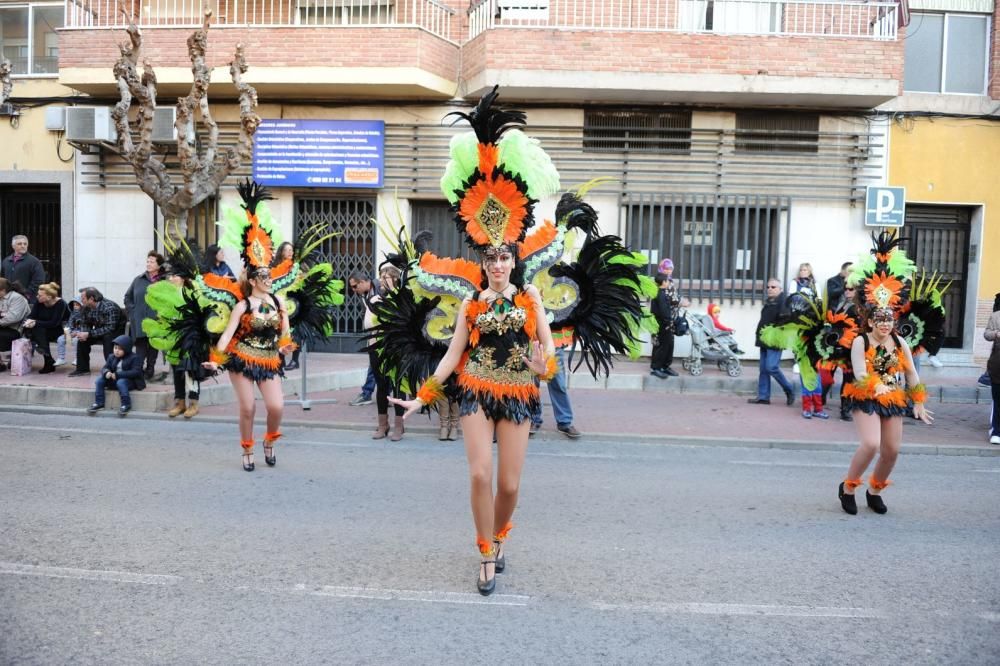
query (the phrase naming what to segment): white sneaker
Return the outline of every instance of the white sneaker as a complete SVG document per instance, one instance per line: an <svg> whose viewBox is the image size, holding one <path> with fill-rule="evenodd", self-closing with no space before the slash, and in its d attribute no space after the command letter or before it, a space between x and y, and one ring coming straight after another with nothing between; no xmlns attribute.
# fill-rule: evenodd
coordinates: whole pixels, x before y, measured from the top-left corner
<svg viewBox="0 0 1000 666"><path fill-rule="evenodd" d="M1000 436L996 435L995 435L990 438L990 442L991 444L1000 445Z"/></svg>
<svg viewBox="0 0 1000 666"><path fill-rule="evenodd" d="M66 363L65 359L56 359L53 366L57 367L61 366L66 364Z"/></svg>
<svg viewBox="0 0 1000 666"><path fill-rule="evenodd" d="M943 363L938 359L936 355L930 355L927 360L934 368L939 368L943 367Z"/></svg>

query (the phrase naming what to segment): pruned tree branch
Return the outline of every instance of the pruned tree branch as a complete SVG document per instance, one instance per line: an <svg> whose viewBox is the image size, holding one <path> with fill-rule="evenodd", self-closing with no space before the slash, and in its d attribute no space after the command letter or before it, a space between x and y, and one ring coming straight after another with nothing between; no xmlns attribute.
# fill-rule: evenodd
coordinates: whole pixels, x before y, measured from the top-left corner
<svg viewBox="0 0 1000 666"><path fill-rule="evenodd" d="M140 188L158 205L166 219L184 221L189 210L216 193L226 178L252 156L253 138L260 121L254 110L257 105L257 91L241 80L247 68L242 44L237 45L235 57L230 64L230 73L239 94L241 127L237 146L228 148L223 156L219 155L219 128L211 112L208 95L212 69L206 62L207 43L212 11L206 7L202 26L187 39L188 56L192 64L193 81L189 94L177 100L176 108L177 147L183 184L174 185L162 159L154 153L152 140L153 118L156 102L156 75L150 62L144 60L142 77L137 74L143 36L131 16L122 10L128 21L129 42L120 46L121 56L113 69L121 96L112 113L118 135L117 144L118 152L133 168ZM138 146L132 139L129 112L133 102L138 103ZM198 134L199 120L207 133L199 147Z"/></svg>
<svg viewBox="0 0 1000 666"><path fill-rule="evenodd" d="M12 89L12 81L11 76L13 67L11 62L5 58L0 58L0 104L4 104L10 96ZM237 56L242 58L242 45L238 45L237 50Z"/></svg>

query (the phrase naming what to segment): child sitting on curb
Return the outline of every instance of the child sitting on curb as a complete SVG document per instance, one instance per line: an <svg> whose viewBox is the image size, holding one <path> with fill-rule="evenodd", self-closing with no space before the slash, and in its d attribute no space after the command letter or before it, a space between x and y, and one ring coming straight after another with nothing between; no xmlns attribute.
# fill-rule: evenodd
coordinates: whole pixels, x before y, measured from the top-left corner
<svg viewBox="0 0 1000 666"><path fill-rule="evenodd" d="M143 376L143 359L132 352L133 341L128 335L121 335L113 339L114 345L113 353L109 355L104 366L95 382L95 394L94 403L87 410L88 415L94 415L105 407L105 390L107 383L116 386L121 399L121 404L118 416L123 417L131 410L130 390L142 390L146 386Z"/></svg>

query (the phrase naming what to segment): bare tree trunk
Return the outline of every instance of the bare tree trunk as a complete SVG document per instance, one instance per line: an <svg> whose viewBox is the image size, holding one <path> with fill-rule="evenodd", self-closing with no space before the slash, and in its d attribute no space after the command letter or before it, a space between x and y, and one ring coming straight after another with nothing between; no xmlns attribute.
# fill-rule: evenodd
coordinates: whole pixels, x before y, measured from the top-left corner
<svg viewBox="0 0 1000 666"><path fill-rule="evenodd" d="M122 10L129 22L127 30L130 42L120 45L121 56L114 67L120 98L112 113L116 127L118 153L133 167L140 189L152 198L162 213L165 220L186 226L188 211L215 194L228 176L252 157L253 137L261 120L254 111L257 104L257 91L242 81L241 75L248 70L242 44L238 44L229 70L239 94L241 126L237 145L219 154L219 131L210 109L208 91L212 68L205 63L205 55L212 11L206 7L202 26L187 39L188 54L192 64L193 82L189 94L177 101L176 108L177 149L181 168L182 184L174 184L161 157L154 153L152 137L154 110L156 106L156 76L150 61L143 60L141 78L138 71L143 36L131 16ZM133 101L138 103L138 145L133 141L128 113ZM199 151L198 116L208 132Z"/></svg>
<svg viewBox="0 0 1000 666"><path fill-rule="evenodd" d="M10 96L12 89L12 81L11 77L12 71L12 63L5 57L0 60L0 104L4 104ZM238 52L238 57L242 58L241 52ZM243 109L241 100L241 111ZM237 83L238 87L241 84Z"/></svg>

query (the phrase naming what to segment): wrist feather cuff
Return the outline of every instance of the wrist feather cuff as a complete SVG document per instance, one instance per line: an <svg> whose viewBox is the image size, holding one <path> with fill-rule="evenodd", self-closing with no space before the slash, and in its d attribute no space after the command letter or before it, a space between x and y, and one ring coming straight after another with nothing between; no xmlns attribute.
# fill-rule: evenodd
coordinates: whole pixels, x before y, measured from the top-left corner
<svg viewBox="0 0 1000 666"><path fill-rule="evenodd" d="M224 366L229 360L230 356L226 353L217 349L216 347L211 347L209 354L209 360L214 363L218 364L220 366Z"/></svg>
<svg viewBox="0 0 1000 666"><path fill-rule="evenodd" d="M554 355L550 354L546 359L546 371L539 376L539 378L544 381L550 381L555 375L558 369L558 366Z"/></svg>
<svg viewBox="0 0 1000 666"><path fill-rule="evenodd" d="M291 346L292 350L297 349L298 345L295 343L290 335L286 335L278 339L277 345L278 349L282 349L287 346Z"/></svg>
<svg viewBox="0 0 1000 666"><path fill-rule="evenodd" d="M433 375L426 379L417 392L416 397L422 404L427 405L432 404L444 397L444 388L441 382Z"/></svg>
<svg viewBox="0 0 1000 666"><path fill-rule="evenodd" d="M907 388L906 392L909 399L915 404L922 404L926 402L927 397L926 384L920 383L912 387Z"/></svg>

